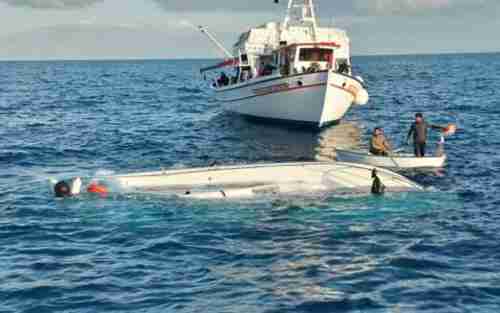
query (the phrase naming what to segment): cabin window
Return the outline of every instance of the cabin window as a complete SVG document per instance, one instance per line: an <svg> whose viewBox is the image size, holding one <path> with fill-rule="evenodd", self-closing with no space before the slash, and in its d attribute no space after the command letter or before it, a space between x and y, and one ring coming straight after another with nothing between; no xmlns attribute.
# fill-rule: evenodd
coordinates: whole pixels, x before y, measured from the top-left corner
<svg viewBox="0 0 500 313"><path fill-rule="evenodd" d="M247 54L242 54L241 57L241 63L244 64L248 64L248 58Z"/></svg>
<svg viewBox="0 0 500 313"><path fill-rule="evenodd" d="M332 60L333 50L329 49L319 48L302 48L300 51L299 60L305 62L329 62Z"/></svg>

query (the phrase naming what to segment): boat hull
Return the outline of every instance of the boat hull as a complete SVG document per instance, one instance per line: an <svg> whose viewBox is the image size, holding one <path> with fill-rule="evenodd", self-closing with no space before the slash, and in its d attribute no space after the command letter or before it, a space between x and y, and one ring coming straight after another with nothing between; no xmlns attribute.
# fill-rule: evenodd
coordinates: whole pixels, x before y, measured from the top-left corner
<svg viewBox="0 0 500 313"><path fill-rule="evenodd" d="M309 73L284 77L276 76L257 78L241 84L227 87L217 90L216 97L223 105L225 110L254 118L285 121L322 127L340 121L351 107L356 98L356 93L364 88L361 83L353 77L330 71L323 71L314 73Z"/></svg>
<svg viewBox="0 0 500 313"><path fill-rule="evenodd" d="M376 156L366 152L362 152L340 149L336 149L336 157L338 161L364 164L391 169L405 169L442 168L445 164L447 157L448 156L444 155L438 157L434 156L426 157L415 157L414 155L404 154L396 154L392 156Z"/></svg>
<svg viewBox="0 0 500 313"><path fill-rule="evenodd" d="M372 171L373 167L355 164L326 162L304 162L302 163L286 163L227 166L191 169L171 170L157 172L127 175L120 175L107 178L118 184L121 188L134 192L146 192L172 195L184 198L207 199L253 198L266 195L293 195L304 196L322 193L369 193L372 185ZM386 187L388 192L395 192L422 191L422 187L400 175L383 169L378 169L378 175Z"/></svg>

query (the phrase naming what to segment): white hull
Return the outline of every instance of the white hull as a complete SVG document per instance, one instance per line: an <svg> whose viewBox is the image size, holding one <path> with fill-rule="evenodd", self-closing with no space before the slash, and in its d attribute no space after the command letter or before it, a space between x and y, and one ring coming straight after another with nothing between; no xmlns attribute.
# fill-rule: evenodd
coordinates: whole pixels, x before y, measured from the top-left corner
<svg viewBox="0 0 500 313"><path fill-rule="evenodd" d="M280 75L257 78L244 83L219 89L217 93L217 100L222 102L226 110L232 112L253 117L311 124L317 127L340 121L348 111L356 98L357 92L364 89L361 83L352 77L331 71L324 71L320 72L282 77Z"/></svg>
<svg viewBox="0 0 500 313"><path fill-rule="evenodd" d="M286 163L230 166L190 169L170 170L158 172L114 176L106 178L117 184L126 191L159 193L177 196L185 198L208 199L254 198L258 196L295 195L303 196L318 193L331 193L370 192L372 184L371 172L373 167L354 164L325 162L310 162L306 163ZM414 191L422 191L422 187L400 175L387 170L379 169L378 175L387 188L387 192Z"/></svg>
<svg viewBox="0 0 500 313"><path fill-rule="evenodd" d="M376 156L366 152L362 152L338 149L336 151L337 161L346 162L358 163L393 169L407 169L430 168L440 168L444 166L447 158L446 155L438 156L423 157L419 158L409 154L397 154L388 157L384 156Z"/></svg>

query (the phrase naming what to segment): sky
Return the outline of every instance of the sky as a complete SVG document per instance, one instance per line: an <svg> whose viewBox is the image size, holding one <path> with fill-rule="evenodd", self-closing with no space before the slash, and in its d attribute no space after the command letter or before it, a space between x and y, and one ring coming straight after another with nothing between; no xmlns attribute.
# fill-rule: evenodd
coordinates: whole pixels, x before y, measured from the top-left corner
<svg viewBox="0 0 500 313"><path fill-rule="evenodd" d="M205 25L229 49L242 31L269 21L282 20L287 1L282 0L276 5L273 0L254 0L250 1L232 0L0 0L0 59L14 60L19 59L90 59L213 58L221 56L205 37L194 29L193 25ZM322 26L335 26L347 30L351 38L353 55L483 52L500 52L500 41L498 35L500 28L500 0L315 0Z"/></svg>

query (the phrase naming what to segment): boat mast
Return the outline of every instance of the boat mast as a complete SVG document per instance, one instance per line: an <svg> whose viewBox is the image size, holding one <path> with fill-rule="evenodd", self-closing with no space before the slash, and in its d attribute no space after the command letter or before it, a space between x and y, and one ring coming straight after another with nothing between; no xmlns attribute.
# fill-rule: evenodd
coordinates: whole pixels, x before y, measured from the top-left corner
<svg viewBox="0 0 500 313"><path fill-rule="evenodd" d="M313 41L316 41L316 34L318 25L316 15L315 8L313 0L289 0L286 16L284 20L283 27L284 29L288 29L290 25L294 24L299 25L310 25L312 32L312 37ZM298 14L297 10L301 10L300 15Z"/></svg>
<svg viewBox="0 0 500 313"><path fill-rule="evenodd" d="M198 26L198 29L204 34L205 34L210 41L227 57L233 59L234 57L215 37L203 26Z"/></svg>

